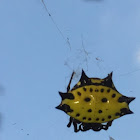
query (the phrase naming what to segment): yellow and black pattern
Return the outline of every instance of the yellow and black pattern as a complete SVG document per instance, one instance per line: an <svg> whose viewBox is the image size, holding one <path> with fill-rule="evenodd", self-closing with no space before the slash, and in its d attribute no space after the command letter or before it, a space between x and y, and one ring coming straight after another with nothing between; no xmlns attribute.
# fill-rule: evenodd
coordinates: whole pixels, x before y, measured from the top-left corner
<svg viewBox="0 0 140 140"><path fill-rule="evenodd" d="M100 123L101 130L105 128L102 128L105 125L101 125L101 123L110 122L124 115L133 113L129 108L129 103L136 98L132 97L127 97L118 92L115 87L112 80L112 73L110 73L107 77L103 79L95 78L88 78L85 73L86 72L82 71L82 74L80 79L78 83L70 90L65 93L59 92L60 95L62 99L62 101L60 105L56 107L56 108L61 110L65 112L77 123L82 123L83 130L84 131L91 129L96 130L94 126L97 124L96 128L98 128ZM79 130L81 129L81 132L82 130L79 126ZM86 123L87 124L89 125L87 127Z"/></svg>

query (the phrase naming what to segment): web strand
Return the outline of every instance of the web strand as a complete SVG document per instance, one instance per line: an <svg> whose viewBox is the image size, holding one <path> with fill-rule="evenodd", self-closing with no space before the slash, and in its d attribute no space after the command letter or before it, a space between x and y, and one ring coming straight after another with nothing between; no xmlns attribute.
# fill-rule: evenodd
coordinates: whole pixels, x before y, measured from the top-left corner
<svg viewBox="0 0 140 140"><path fill-rule="evenodd" d="M59 33L65 41L71 50L71 47L70 42L68 36L66 39L63 33L62 32L53 18L48 9L44 1L45 0L42 0L42 2L46 11L48 14L51 20L55 26Z"/></svg>

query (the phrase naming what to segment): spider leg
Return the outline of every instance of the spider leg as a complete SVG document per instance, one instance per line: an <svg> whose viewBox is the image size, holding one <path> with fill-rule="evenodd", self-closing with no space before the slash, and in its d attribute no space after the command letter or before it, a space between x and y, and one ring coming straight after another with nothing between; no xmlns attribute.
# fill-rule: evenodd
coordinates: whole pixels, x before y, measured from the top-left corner
<svg viewBox="0 0 140 140"><path fill-rule="evenodd" d="M81 123L79 126L79 130L83 131L81 130L83 130L82 125Z"/></svg>
<svg viewBox="0 0 140 140"><path fill-rule="evenodd" d="M67 87L67 93L70 89L70 85L73 77L75 73L74 70L73 72L70 79L69 83Z"/></svg>
<svg viewBox="0 0 140 140"><path fill-rule="evenodd" d="M95 129L92 130L97 131L99 131L103 128L99 127Z"/></svg>
<svg viewBox="0 0 140 140"><path fill-rule="evenodd" d="M73 122L74 130L74 132L77 132L81 129L77 129L77 124L81 123L79 121L74 119L75 118L70 117L69 122L67 125L67 127L70 127Z"/></svg>
<svg viewBox="0 0 140 140"><path fill-rule="evenodd" d="M107 130L108 130L108 129L112 124L113 120L108 122L107 123L106 125L102 125L102 129Z"/></svg>
<svg viewBox="0 0 140 140"><path fill-rule="evenodd" d="M113 119L111 122L110 120L107 124L108 128L109 127L112 125Z"/></svg>
<svg viewBox="0 0 140 140"><path fill-rule="evenodd" d="M74 118L70 117L69 122L67 125L67 127L70 127L73 121L73 119Z"/></svg>
<svg viewBox="0 0 140 140"><path fill-rule="evenodd" d="M87 126L82 123L82 124L79 125L79 130L84 131L90 130L91 128L88 124Z"/></svg>
<svg viewBox="0 0 140 140"><path fill-rule="evenodd" d="M81 130L79 129L77 129L77 123L78 122L74 121L73 120L74 132L77 132Z"/></svg>
<svg viewBox="0 0 140 140"><path fill-rule="evenodd" d="M102 129L102 125L100 124L94 124L96 125L92 127L92 130L96 131L100 131Z"/></svg>

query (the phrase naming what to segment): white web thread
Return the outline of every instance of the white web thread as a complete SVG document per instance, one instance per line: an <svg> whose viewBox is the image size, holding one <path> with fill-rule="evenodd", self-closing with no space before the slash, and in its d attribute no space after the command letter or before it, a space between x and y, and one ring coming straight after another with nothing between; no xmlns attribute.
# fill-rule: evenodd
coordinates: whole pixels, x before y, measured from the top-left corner
<svg viewBox="0 0 140 140"><path fill-rule="evenodd" d="M90 58L89 55L90 53L86 51L84 46L83 35L81 35L82 42L82 46L84 54L85 54L85 61L87 69L88 72L88 58Z"/></svg>
<svg viewBox="0 0 140 140"><path fill-rule="evenodd" d="M128 75L136 72L140 71L140 68L136 69L132 71L122 74L119 75L119 77Z"/></svg>
<svg viewBox="0 0 140 140"><path fill-rule="evenodd" d="M63 33L62 32L53 18L48 9L44 1L45 0L41 0L43 4L45 9L49 16L51 20L55 26L59 33L65 41L71 50L71 47L70 42L68 36L66 39Z"/></svg>

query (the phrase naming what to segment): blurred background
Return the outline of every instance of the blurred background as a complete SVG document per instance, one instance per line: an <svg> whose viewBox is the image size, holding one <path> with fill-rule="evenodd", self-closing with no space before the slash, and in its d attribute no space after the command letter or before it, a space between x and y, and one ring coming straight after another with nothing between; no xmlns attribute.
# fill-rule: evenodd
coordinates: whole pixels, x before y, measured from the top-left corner
<svg viewBox="0 0 140 140"><path fill-rule="evenodd" d="M0 3L0 64L0 140L42 140L46 139L57 140L109 140L109 135L116 140L136 140L140 139L139 131L140 105L140 85L139 87L140 79L140 1L136 0L69 0L29 0L6 0L1 0ZM137 97L130 105L130 109L135 113L132 115L127 115L114 121L112 126L106 131L95 132L91 130L86 132L82 132L74 133L73 125L70 129L66 126L69 120L69 116L55 108L61 101L58 91L65 92L72 72L76 72L72 85L76 84L81 74L83 68L89 77L94 77L103 78L113 71L113 81L118 91L123 94L130 97Z"/></svg>

